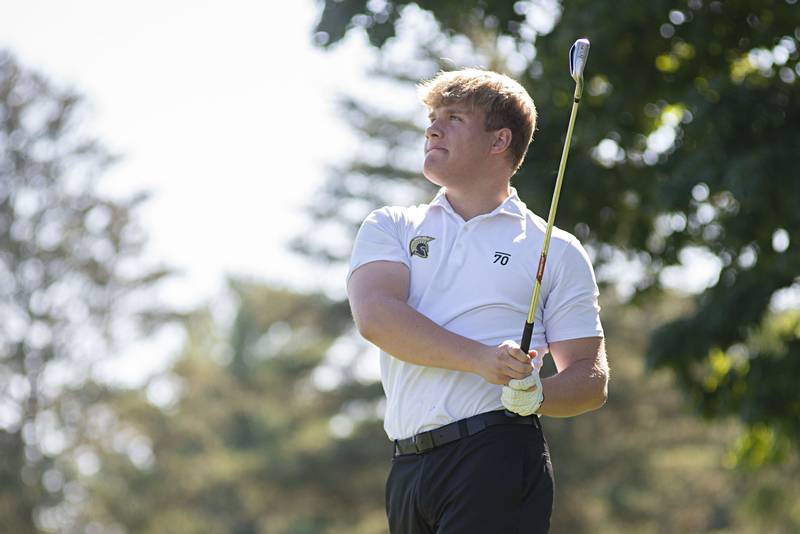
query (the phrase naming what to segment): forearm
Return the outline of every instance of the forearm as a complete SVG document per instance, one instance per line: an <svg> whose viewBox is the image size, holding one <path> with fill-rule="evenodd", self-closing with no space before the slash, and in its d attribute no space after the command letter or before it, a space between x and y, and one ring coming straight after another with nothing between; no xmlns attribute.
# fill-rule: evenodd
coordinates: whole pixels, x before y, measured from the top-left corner
<svg viewBox="0 0 800 534"><path fill-rule="evenodd" d="M608 371L607 366L599 365L594 360L579 360L555 375L542 380L544 401L538 411L539 414L554 417L570 417L600 408L605 403L607 395Z"/></svg>
<svg viewBox="0 0 800 534"><path fill-rule="evenodd" d="M394 298L379 298L369 303L362 314L354 314L357 326L362 336L396 358L418 365L468 372L476 372L476 358L487 346L451 332L440 326L404 302Z"/></svg>

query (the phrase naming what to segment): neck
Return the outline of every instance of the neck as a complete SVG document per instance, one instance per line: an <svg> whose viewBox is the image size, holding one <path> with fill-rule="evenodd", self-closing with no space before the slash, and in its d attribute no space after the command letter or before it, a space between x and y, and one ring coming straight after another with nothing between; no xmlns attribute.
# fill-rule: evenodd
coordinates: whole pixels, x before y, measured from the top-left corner
<svg viewBox="0 0 800 534"><path fill-rule="evenodd" d="M466 221L480 215L492 212L495 209L511 194L509 181L504 183L495 185L489 184L479 184L484 186L482 187L477 186L467 190L460 188L446 187L446 196L448 201L456 212Z"/></svg>

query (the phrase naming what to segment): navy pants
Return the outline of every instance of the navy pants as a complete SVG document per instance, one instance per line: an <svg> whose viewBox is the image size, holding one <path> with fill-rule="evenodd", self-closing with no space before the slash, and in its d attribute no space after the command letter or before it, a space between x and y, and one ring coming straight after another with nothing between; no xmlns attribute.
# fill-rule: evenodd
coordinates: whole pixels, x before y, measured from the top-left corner
<svg viewBox="0 0 800 534"><path fill-rule="evenodd" d="M505 425L492 426L476 434L436 448L424 453L394 456L386 485L386 508L391 534L494 534L539 534L548 532L553 503L554 481L548 446L539 424L535 426Z"/></svg>

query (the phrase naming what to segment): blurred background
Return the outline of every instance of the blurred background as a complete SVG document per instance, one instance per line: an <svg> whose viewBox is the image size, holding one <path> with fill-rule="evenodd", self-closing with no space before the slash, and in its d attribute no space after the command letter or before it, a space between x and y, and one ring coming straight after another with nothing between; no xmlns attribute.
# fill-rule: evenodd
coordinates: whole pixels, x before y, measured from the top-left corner
<svg viewBox="0 0 800 534"><path fill-rule="evenodd" d="M800 7L796 0L526 1L305 0L280 4L235 1L115 3L35 0L5 5L0 34L0 533L386 533L382 494L392 449L382 429L383 393L378 378L377 351L355 333L343 289L350 246L361 219L377 206L426 202L435 192L420 174L426 112L416 100L415 84L441 70L478 66L506 72L528 87L540 117L527 162L512 182L531 210L544 216L549 205L574 88L566 63L569 46L582 35L593 42L556 224L582 240L598 272L612 379L606 407L574 419L544 419L557 480L553 533L800 532L800 208L800 49Z"/></svg>

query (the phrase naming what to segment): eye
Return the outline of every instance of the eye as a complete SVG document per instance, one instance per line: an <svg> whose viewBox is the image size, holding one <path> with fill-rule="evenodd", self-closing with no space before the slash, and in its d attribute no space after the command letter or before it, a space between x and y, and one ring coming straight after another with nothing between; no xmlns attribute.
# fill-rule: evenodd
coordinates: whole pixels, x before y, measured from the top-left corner
<svg viewBox="0 0 800 534"><path fill-rule="evenodd" d="M460 121L462 120L460 116L453 114L451 114L450 117L451 120L455 120Z"/></svg>

